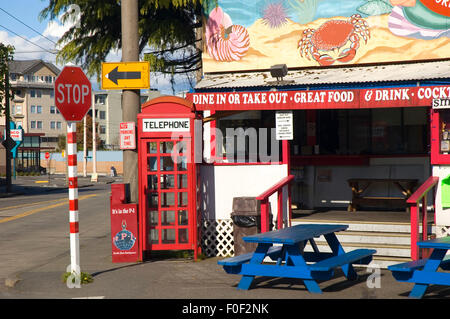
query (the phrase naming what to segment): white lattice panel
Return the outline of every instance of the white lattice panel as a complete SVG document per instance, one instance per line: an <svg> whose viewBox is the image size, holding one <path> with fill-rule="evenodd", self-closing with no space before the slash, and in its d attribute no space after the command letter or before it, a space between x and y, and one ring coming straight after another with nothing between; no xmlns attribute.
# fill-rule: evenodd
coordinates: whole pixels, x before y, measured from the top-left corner
<svg viewBox="0 0 450 319"><path fill-rule="evenodd" d="M229 220L205 220L202 225L202 231L201 244L202 250L205 255L209 257L218 256L222 257L235 255L234 254L233 224L231 219Z"/></svg>
<svg viewBox="0 0 450 319"><path fill-rule="evenodd" d="M204 220L202 225L201 234L201 244L202 252L208 257L215 257L213 256L223 257L234 256L234 246L233 227L233 223L231 219L225 219L223 220ZM272 229L275 229L275 223L272 223Z"/></svg>

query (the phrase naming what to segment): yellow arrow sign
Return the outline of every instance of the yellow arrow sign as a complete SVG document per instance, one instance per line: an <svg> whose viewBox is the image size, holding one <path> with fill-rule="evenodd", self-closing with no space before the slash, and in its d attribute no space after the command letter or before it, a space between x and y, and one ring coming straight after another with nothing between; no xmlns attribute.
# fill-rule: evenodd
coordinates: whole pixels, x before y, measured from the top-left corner
<svg viewBox="0 0 450 319"><path fill-rule="evenodd" d="M150 86L150 81L149 70L150 72L149 62L118 62L118 63L102 62L102 70L101 87L103 90L122 89L148 89Z"/></svg>

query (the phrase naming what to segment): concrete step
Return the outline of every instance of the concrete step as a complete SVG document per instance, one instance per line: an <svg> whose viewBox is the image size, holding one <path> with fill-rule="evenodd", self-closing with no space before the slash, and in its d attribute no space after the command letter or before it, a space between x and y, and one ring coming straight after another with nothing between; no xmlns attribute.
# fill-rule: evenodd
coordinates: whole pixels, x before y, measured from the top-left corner
<svg viewBox="0 0 450 319"><path fill-rule="evenodd" d="M351 242L360 243L386 244L393 244L410 245L410 234L406 233L382 232L353 231L344 231L336 234L340 242L343 243Z"/></svg>
<svg viewBox="0 0 450 319"><path fill-rule="evenodd" d="M401 223L379 222L364 222L327 220L316 220L312 219L304 220L292 220L292 226L299 224L344 224L349 225L346 231L355 231L378 232L410 233L411 227L409 223ZM435 225L429 225L428 230L434 233L435 229ZM421 223L419 226L419 230L421 233L422 229Z"/></svg>
<svg viewBox="0 0 450 319"><path fill-rule="evenodd" d="M410 245L383 244L365 243L354 243L348 242L346 243L341 243L341 244L345 251L349 251L362 248L374 249L377 251L374 256L405 257L410 257ZM331 252L331 249L326 241L321 241L319 238L316 242L318 247L321 252ZM313 251L313 248L309 244L305 247L305 251Z"/></svg>

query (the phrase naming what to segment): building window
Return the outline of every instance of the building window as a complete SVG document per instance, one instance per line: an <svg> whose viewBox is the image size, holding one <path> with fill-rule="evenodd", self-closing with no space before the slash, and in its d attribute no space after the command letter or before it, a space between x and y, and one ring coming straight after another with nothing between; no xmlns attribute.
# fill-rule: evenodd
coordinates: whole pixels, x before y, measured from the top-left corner
<svg viewBox="0 0 450 319"><path fill-rule="evenodd" d="M37 127L38 129L42 129L42 121L37 121Z"/></svg>
<svg viewBox="0 0 450 319"><path fill-rule="evenodd" d="M51 121L50 124L50 129L55 129L56 127L56 122L55 121Z"/></svg>
<svg viewBox="0 0 450 319"><path fill-rule="evenodd" d="M100 134L106 134L106 127L102 125L98 128L100 129Z"/></svg>
<svg viewBox="0 0 450 319"><path fill-rule="evenodd" d="M36 106L35 105L31 105L30 109L30 113L36 113Z"/></svg>
<svg viewBox="0 0 450 319"><path fill-rule="evenodd" d="M33 99L36 95L36 91L34 90L30 90L30 95Z"/></svg>
<svg viewBox="0 0 450 319"><path fill-rule="evenodd" d="M37 113L40 114L42 113L42 106L38 105L37 108Z"/></svg>
<svg viewBox="0 0 450 319"><path fill-rule="evenodd" d="M95 95L95 104L104 105L105 105L106 101L106 95L102 94L97 94L99 95Z"/></svg>
<svg viewBox="0 0 450 319"><path fill-rule="evenodd" d="M56 112L56 107L54 106L50 106L50 112L51 114L55 114Z"/></svg>
<svg viewBox="0 0 450 319"><path fill-rule="evenodd" d="M36 91L36 96L39 98L41 98L42 94L43 93L39 90Z"/></svg>
<svg viewBox="0 0 450 319"><path fill-rule="evenodd" d="M54 98L54 91L52 90L50 90L50 98Z"/></svg>
<svg viewBox="0 0 450 319"><path fill-rule="evenodd" d="M61 130L62 127L62 123L58 121L56 124L57 124L57 129L60 130Z"/></svg>
<svg viewBox="0 0 450 319"><path fill-rule="evenodd" d="M106 118L106 112L104 111L100 111L99 117L101 118L99 119L105 120Z"/></svg>
<svg viewBox="0 0 450 319"><path fill-rule="evenodd" d="M31 121L30 123L30 127L31 129L35 129L36 127L36 121Z"/></svg>

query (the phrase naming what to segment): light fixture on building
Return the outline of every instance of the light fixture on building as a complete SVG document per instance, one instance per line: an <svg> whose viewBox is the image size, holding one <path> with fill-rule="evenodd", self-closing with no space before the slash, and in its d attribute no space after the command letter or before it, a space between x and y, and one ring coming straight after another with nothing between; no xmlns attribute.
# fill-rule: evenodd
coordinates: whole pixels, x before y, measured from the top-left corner
<svg viewBox="0 0 450 319"><path fill-rule="evenodd" d="M287 75L287 70L288 72L287 65L285 64L278 64L270 67L270 72L271 76L277 79L277 81L283 81L283 77Z"/></svg>

